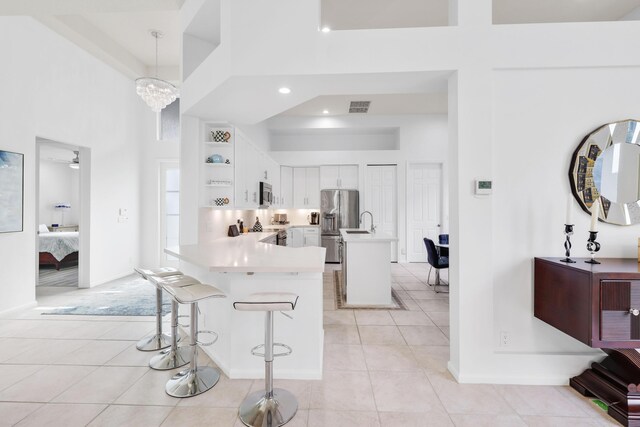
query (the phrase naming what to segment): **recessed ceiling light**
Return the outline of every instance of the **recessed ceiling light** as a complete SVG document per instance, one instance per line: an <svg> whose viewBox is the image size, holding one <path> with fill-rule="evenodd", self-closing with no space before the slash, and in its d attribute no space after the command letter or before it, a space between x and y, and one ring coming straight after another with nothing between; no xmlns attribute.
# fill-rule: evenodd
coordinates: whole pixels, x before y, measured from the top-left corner
<svg viewBox="0 0 640 427"><path fill-rule="evenodd" d="M322 27L321 31L324 33L327 33L331 31L330 27L326 26Z"/></svg>
<svg viewBox="0 0 640 427"><path fill-rule="evenodd" d="M291 89L287 87L282 87L277 91L282 94L289 94L291 91Z"/></svg>
<svg viewBox="0 0 640 427"><path fill-rule="evenodd" d="M321 112L324 114L329 114L329 110L326 110L326 109Z"/></svg>

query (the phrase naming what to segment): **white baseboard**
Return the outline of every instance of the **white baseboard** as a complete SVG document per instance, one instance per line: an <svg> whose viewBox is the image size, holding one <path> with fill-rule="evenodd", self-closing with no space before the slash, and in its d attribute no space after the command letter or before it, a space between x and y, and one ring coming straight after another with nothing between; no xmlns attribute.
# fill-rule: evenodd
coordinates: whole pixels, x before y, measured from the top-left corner
<svg viewBox="0 0 640 427"><path fill-rule="evenodd" d="M510 377L506 376L493 376L489 377L481 376L457 375L456 380L462 384L491 384L520 385L568 385L569 380L569 376L565 375L551 376L514 376Z"/></svg>
<svg viewBox="0 0 640 427"><path fill-rule="evenodd" d="M105 279L101 279L94 281L91 282L89 288L91 288L104 284L108 283L115 280L121 279L128 276L136 274L133 270L128 272L118 274ZM82 288L85 289L87 288Z"/></svg>
<svg viewBox="0 0 640 427"><path fill-rule="evenodd" d="M457 382L460 382L459 375L459 373L457 369L452 363L451 361L448 361L447 366L448 371L449 371Z"/></svg>
<svg viewBox="0 0 640 427"><path fill-rule="evenodd" d="M1 317L20 311L25 310L36 307L38 302L34 300L30 302L16 307L15 307L2 311L0 311L0 317Z"/></svg>

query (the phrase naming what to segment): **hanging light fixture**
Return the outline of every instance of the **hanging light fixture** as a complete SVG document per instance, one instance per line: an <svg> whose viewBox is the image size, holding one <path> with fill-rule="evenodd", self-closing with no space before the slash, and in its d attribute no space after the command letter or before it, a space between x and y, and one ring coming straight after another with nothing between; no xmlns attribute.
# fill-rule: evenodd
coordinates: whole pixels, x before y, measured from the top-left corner
<svg viewBox="0 0 640 427"><path fill-rule="evenodd" d="M79 169L79 151L73 151L75 155L75 159L74 157L69 164L69 167L73 169Z"/></svg>
<svg viewBox="0 0 640 427"><path fill-rule="evenodd" d="M147 104L154 112L159 112L168 105L175 101L179 94L179 90L172 84L164 80L157 78L158 74L158 39L163 37L163 33L157 30L150 30L150 34L155 38L156 51L155 52L155 77L143 77L136 79L136 92Z"/></svg>

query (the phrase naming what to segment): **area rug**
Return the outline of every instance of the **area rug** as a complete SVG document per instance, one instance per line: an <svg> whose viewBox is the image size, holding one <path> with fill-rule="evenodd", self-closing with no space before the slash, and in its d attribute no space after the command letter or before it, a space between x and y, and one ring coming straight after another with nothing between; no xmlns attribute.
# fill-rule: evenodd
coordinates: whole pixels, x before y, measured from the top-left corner
<svg viewBox="0 0 640 427"><path fill-rule="evenodd" d="M341 271L333 271L333 279L335 286L335 291L336 305L338 309L355 309L378 310L408 310L408 309L394 289L391 289L392 299L392 304L387 306L380 306L376 305L368 306L359 305L355 306L346 303L343 298L342 279Z"/></svg>
<svg viewBox="0 0 640 427"><path fill-rule="evenodd" d="M156 311L156 288L150 282L133 275L90 289L81 289L69 296L69 300L65 301L63 305L42 313L42 315L93 315L116 316L154 316ZM163 295L162 315L170 313L171 303L169 297Z"/></svg>

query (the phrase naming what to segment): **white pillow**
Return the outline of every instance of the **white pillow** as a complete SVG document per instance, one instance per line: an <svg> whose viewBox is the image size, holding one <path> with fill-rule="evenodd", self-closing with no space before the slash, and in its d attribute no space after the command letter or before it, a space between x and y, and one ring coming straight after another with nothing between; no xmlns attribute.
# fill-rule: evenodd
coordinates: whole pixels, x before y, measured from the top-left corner
<svg viewBox="0 0 640 427"><path fill-rule="evenodd" d="M40 224L38 229L39 233L49 233L49 230L45 224Z"/></svg>

